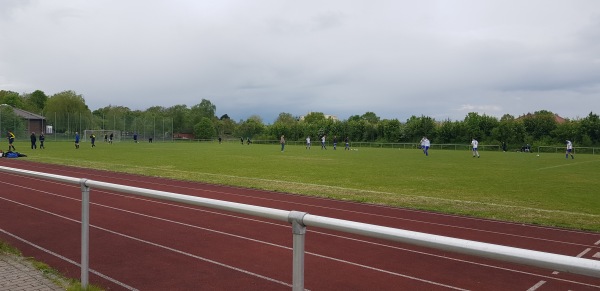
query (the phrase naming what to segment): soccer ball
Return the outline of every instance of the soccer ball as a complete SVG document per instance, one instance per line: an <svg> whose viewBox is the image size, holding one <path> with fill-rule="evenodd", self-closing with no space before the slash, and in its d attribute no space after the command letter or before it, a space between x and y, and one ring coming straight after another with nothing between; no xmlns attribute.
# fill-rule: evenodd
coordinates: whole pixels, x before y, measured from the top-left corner
<svg viewBox="0 0 600 291"><path fill-rule="evenodd" d="M538 157L541 155L537 154L537 158Z"/></svg>

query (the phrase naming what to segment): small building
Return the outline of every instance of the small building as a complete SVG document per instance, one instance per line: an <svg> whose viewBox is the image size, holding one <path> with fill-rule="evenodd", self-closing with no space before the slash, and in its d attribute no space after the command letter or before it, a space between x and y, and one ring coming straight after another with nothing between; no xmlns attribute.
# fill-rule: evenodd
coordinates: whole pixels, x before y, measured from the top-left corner
<svg viewBox="0 0 600 291"><path fill-rule="evenodd" d="M45 132L45 117L40 115L29 112L18 108L12 107L14 114L19 117L23 118L26 122L27 134L34 132L38 135L40 133Z"/></svg>
<svg viewBox="0 0 600 291"><path fill-rule="evenodd" d="M568 121L564 118L555 113L554 115L554 119L557 124L562 124ZM535 115L531 113L527 113L527 114L522 115L515 119L517 120L521 120L525 118L530 118L534 116Z"/></svg>

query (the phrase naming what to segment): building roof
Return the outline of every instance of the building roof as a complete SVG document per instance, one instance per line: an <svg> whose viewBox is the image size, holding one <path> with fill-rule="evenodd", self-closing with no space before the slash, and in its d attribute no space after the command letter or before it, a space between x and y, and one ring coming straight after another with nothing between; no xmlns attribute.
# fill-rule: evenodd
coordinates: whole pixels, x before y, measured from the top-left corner
<svg viewBox="0 0 600 291"><path fill-rule="evenodd" d="M554 119L556 123L561 124L566 122L568 120L564 118L555 113L554 115ZM518 117L517 120L522 120L520 119L527 118L535 116L534 115L530 113L528 113L524 115Z"/></svg>
<svg viewBox="0 0 600 291"><path fill-rule="evenodd" d="M45 117L40 115L36 114L17 108L11 106L15 115L16 115L25 119L30 120L45 120Z"/></svg>

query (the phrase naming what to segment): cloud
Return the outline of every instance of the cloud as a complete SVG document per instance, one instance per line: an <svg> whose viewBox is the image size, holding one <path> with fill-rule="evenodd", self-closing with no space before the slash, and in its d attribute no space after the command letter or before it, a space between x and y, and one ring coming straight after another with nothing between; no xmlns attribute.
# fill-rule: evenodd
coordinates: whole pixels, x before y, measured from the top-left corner
<svg viewBox="0 0 600 291"><path fill-rule="evenodd" d="M459 111L468 113L469 112L479 112L483 111L492 112L500 112L502 111L502 107L497 105L478 105L462 104L457 110Z"/></svg>
<svg viewBox="0 0 600 291"><path fill-rule="evenodd" d="M439 119L462 119L469 110L490 115L519 114L546 109L568 117L587 115L590 108L600 108L599 32L600 4L596 1L576 0L568 3L540 1L422 1L414 2L392 1L363 2L357 1L305 1L301 2L273 1L248 2L235 0L213 1L182 0L174 2L149 1L5 1L0 9L0 87L23 93L40 89L49 94L71 89L83 95L91 109L112 105L120 105L142 110L151 106L195 105L205 98L216 104L218 115L227 114L236 120L259 114L265 122L272 122L281 111L300 116L314 110L345 118L371 111L383 118L405 120L414 115L427 115Z"/></svg>

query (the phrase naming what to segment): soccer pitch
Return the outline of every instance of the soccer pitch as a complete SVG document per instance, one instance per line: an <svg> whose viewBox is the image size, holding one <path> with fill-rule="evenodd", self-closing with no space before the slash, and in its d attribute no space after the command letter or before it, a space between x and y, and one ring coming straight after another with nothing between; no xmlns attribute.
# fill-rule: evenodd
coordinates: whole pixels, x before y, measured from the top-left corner
<svg viewBox="0 0 600 291"><path fill-rule="evenodd" d="M576 155L574 159L566 159L564 154L542 154L490 151L480 151L481 158L472 158L471 152L464 150L431 150L427 158L420 150L367 148L345 151L343 145L335 150L330 146L324 151L315 143L309 151L303 146L286 146L282 153L279 145L242 145L232 142L220 144L213 142L160 142L135 144L131 141L118 142L111 145L97 141L95 149L85 142L76 150L72 142L57 142L47 141L45 150L30 150L27 142L16 143L18 151L28 155L27 160L172 178L317 196L343 200L428 210L510 221L588 230L600 231L600 155Z"/></svg>

